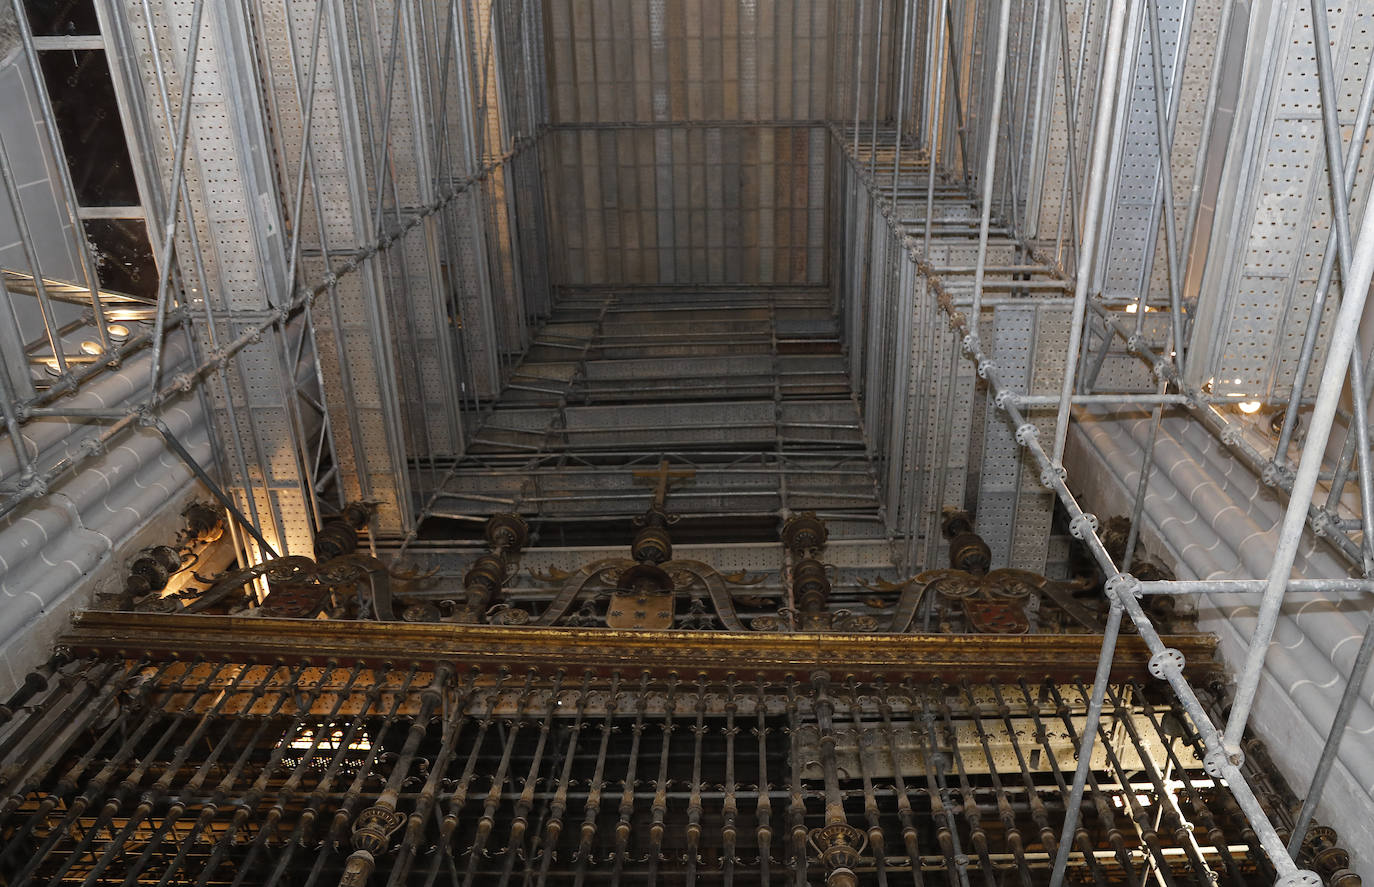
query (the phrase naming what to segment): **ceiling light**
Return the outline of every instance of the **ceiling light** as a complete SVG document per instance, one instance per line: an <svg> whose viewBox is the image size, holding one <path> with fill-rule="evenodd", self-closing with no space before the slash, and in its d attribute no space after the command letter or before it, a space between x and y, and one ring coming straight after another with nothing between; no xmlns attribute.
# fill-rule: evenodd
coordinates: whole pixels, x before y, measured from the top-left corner
<svg viewBox="0 0 1374 887"><path fill-rule="evenodd" d="M1238 407L1241 412L1247 414L1255 414L1261 409L1262 405L1260 401L1246 401L1238 404Z"/></svg>
<svg viewBox="0 0 1374 887"><path fill-rule="evenodd" d="M99 342L91 340L81 341L80 348L82 353L89 356L99 356L104 352L104 348Z"/></svg>
<svg viewBox="0 0 1374 887"><path fill-rule="evenodd" d="M122 324L112 324L107 327L107 333L112 340L121 341L126 339L130 336L130 331L128 327Z"/></svg>

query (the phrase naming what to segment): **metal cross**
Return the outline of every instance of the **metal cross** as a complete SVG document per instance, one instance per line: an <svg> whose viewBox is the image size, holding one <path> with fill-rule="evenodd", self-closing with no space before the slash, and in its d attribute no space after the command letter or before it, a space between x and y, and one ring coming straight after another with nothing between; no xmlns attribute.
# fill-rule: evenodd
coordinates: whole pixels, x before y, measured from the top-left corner
<svg viewBox="0 0 1374 887"><path fill-rule="evenodd" d="M652 471L643 470L632 472L635 478L651 479L656 480L656 485L654 497L654 505L660 508L664 506L669 489L673 480L694 478L696 474L696 469L670 470L669 463L666 459L661 459L656 469Z"/></svg>

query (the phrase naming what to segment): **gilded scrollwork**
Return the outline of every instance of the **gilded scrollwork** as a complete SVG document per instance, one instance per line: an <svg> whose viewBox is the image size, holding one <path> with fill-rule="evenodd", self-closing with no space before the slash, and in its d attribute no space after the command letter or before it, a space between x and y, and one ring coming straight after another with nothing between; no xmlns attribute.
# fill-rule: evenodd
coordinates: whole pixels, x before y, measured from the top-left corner
<svg viewBox="0 0 1374 887"><path fill-rule="evenodd" d="M828 562L824 554L830 530L816 513L793 514L779 535L786 550L779 573L723 572L706 559L674 557L670 529L675 521L658 497L637 522L627 556L600 557L575 567L546 565L521 572L520 555L530 536L524 520L514 513L493 515L485 531L487 547L465 566L461 594L448 593L435 568L385 563L349 546L342 524L333 527L316 560L296 554L220 575L203 591L192 589L136 598L130 607L144 612L243 613L282 618L325 618L475 625L596 628L649 631L904 633L914 631L1005 633L1060 632L1075 624L1093 632L1101 629L1101 618L1091 602L1082 599L1083 583L1054 582L1035 572L1006 568L987 570L990 552L966 515L951 513L947 518L951 565L895 581L865 573L856 577ZM264 586L269 591L263 601L255 599Z"/></svg>

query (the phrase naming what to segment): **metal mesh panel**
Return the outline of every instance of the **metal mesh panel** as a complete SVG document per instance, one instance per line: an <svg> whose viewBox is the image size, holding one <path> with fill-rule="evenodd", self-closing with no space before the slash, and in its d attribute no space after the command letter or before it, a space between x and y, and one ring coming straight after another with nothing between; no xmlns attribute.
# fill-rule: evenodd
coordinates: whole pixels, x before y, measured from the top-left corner
<svg viewBox="0 0 1374 887"><path fill-rule="evenodd" d="M1256 142L1236 146L1230 165L1250 164L1251 182L1237 206L1235 218L1246 220L1240 232L1232 231L1234 217L1217 217L1217 235L1229 241L1238 236L1245 247L1235 252L1229 265L1219 259L1212 267L1217 276L1206 288L1220 311L1220 325L1207 327L1214 336L1207 346L1208 365L1196 371L1213 380L1216 392L1281 396L1291 381L1330 224L1329 198L1309 6L1294 3L1279 22L1278 46L1283 47L1271 80L1257 98ZM1369 10L1354 5L1329 9L1338 114L1343 125L1352 120L1374 42ZM1371 180L1367 145L1356 177L1352 217L1358 224ZM1326 335L1324 327L1317 344L1317 366L1324 355ZM1309 394L1315 388L1319 373L1308 375Z"/></svg>
<svg viewBox="0 0 1374 887"><path fill-rule="evenodd" d="M824 130L818 127L709 126L681 128L555 130L551 153L561 173L549 192L559 233L554 267L563 269L560 284L759 283L815 283L824 279L825 179Z"/></svg>

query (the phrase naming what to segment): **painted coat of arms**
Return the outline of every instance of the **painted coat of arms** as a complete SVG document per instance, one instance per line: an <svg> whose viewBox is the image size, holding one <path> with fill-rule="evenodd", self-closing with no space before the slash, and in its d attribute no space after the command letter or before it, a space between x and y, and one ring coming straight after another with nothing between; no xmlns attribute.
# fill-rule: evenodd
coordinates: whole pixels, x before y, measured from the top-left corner
<svg viewBox="0 0 1374 887"><path fill-rule="evenodd" d="M625 570L619 577L616 590L611 594L604 619L608 627L627 630L662 630L671 628L674 614L673 580L664 570L652 564L640 563Z"/></svg>

